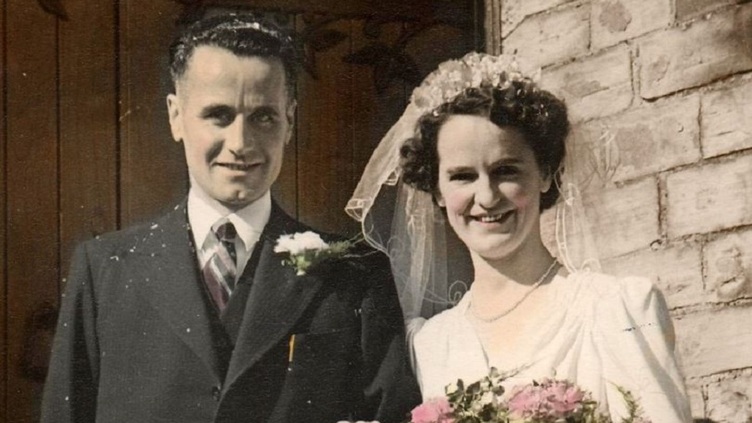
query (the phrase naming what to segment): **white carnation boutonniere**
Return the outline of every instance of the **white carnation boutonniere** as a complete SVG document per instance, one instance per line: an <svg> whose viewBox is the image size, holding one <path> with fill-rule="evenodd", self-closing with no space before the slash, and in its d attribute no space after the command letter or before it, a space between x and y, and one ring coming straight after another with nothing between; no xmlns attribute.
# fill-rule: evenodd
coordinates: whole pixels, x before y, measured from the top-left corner
<svg viewBox="0 0 752 423"><path fill-rule="evenodd" d="M278 239L274 248L274 253L287 254L289 257L283 260L283 264L289 265L295 268L298 276L305 275L310 268L324 261L349 257L348 251L353 247L355 241L346 240L329 243L325 242L317 233L310 231L285 235L283 235Z"/></svg>

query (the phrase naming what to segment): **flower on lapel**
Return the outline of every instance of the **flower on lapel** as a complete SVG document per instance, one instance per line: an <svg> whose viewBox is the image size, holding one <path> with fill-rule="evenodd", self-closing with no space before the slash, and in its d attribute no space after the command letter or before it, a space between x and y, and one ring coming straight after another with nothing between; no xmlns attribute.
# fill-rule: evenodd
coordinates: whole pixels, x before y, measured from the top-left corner
<svg viewBox="0 0 752 423"><path fill-rule="evenodd" d="M283 260L283 264L289 265L293 266L296 270L297 275L303 275L313 266L324 261L348 256L347 253L354 243L348 240L329 243L325 242L318 234L308 230L307 232L283 235L278 239L274 249L274 253L288 254L288 258Z"/></svg>

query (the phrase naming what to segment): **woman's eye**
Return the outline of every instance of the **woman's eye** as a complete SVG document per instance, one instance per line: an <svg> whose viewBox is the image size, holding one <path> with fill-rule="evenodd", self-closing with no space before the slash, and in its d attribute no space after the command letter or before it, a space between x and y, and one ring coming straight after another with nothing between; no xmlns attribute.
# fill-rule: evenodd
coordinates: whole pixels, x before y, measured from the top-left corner
<svg viewBox="0 0 752 423"><path fill-rule="evenodd" d="M499 176L505 177L518 175L520 172L518 168L513 166L501 166L497 168L496 168L493 173Z"/></svg>
<svg viewBox="0 0 752 423"><path fill-rule="evenodd" d="M449 180L452 181L471 181L475 179L475 174L471 173L455 173L450 175Z"/></svg>

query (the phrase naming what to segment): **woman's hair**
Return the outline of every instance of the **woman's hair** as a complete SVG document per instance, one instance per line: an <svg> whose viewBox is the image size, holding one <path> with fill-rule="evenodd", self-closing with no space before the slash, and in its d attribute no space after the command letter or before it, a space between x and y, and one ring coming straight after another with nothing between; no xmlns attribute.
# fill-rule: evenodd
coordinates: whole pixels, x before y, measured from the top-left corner
<svg viewBox="0 0 752 423"><path fill-rule="evenodd" d="M453 115L467 115L488 116L490 121L501 128L514 128L521 133L526 144L533 152L537 163L542 172L553 177L554 186L540 196L540 209L544 210L553 206L559 195L560 173L563 169L562 163L565 153L565 139L569 131L569 124L565 104L549 92L539 89L535 83L527 79L514 81L506 88L483 87L466 89L451 101L443 104L431 112L425 114L419 119L416 130L416 135L405 142L400 151L401 158L402 178L404 182L416 188L433 194L437 191L439 161L437 149L438 134L443 124Z"/></svg>

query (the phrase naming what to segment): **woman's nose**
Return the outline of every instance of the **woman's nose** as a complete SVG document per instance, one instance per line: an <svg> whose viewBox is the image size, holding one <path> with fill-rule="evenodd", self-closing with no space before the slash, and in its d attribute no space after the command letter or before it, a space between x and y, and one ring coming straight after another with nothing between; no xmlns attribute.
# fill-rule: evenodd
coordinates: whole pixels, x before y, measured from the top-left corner
<svg viewBox="0 0 752 423"><path fill-rule="evenodd" d="M497 183L492 180L482 178L477 181L477 186L475 196L475 202L484 208L489 209L497 206L501 199L501 193Z"/></svg>

